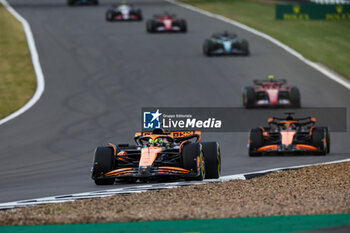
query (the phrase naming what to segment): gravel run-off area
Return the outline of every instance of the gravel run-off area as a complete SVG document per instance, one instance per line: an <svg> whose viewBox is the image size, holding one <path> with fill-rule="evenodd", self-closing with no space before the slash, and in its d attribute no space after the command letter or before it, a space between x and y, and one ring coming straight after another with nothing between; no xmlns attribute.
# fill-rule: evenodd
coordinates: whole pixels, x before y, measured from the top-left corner
<svg viewBox="0 0 350 233"><path fill-rule="evenodd" d="M350 162L345 162L328 165L322 165L278 172L247 180L238 180L181 187L172 189L154 190L141 193L121 194L109 197L78 200L79 201L34 206L0 211L0 225L64 224L71 223L117 222L189 219L223 218L254 216L293 215L325 214L334 213L350 213Z"/></svg>

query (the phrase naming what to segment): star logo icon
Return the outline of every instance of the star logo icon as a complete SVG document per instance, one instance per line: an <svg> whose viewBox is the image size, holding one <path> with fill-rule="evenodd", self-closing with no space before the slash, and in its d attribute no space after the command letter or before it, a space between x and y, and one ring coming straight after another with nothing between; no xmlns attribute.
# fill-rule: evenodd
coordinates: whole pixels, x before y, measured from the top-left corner
<svg viewBox="0 0 350 233"><path fill-rule="evenodd" d="M151 122L153 122L155 120L159 121L159 117L163 114L159 113L159 109L158 108L156 112L151 114L152 116Z"/></svg>

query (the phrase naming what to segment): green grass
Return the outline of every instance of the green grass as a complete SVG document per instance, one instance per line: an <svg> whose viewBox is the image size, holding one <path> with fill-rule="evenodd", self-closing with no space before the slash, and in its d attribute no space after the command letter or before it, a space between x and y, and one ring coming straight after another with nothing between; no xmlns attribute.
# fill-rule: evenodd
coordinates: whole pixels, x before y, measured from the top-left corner
<svg viewBox="0 0 350 233"><path fill-rule="evenodd" d="M22 25L0 4L0 119L14 112L26 103L33 95L36 87L36 80L35 75L31 61L30 55Z"/></svg>
<svg viewBox="0 0 350 233"><path fill-rule="evenodd" d="M236 20L265 33L268 34L294 49L310 60L321 63L350 79L350 20L346 21L279 21L275 20L275 4L268 1L250 0L180 0L183 2L214 13Z"/></svg>

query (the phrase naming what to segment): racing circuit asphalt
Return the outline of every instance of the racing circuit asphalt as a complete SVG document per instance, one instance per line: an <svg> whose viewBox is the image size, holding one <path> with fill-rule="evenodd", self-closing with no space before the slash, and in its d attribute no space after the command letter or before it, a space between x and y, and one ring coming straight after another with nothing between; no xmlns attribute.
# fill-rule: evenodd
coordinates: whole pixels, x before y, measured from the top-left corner
<svg viewBox="0 0 350 233"><path fill-rule="evenodd" d="M188 34L146 34L144 22L107 23L104 17L106 10L114 1L102 1L98 7L68 7L65 0L10 0L11 5L30 23L36 42L45 78L46 89L38 103L23 115L0 126L0 203L26 199L120 187L136 184L119 184L112 186L97 187L89 176L94 147L110 142L118 143L131 142L134 132L140 129L140 117L141 107L241 107L241 87L250 84L255 78L264 78L269 74L288 79L290 84L298 86L301 91L303 107L349 107L350 91L303 63L293 56L270 42L229 24L159 0L139 0L134 3L143 10L144 19L148 19L155 13L170 12L186 19L189 27ZM349 125L346 133L332 133L331 155L323 156L273 156L257 158L248 158L246 145L248 133L205 133L203 140L216 140L221 144L223 175L228 175L280 167L350 158ZM221 57L207 58L202 55L201 47L204 40L214 32L219 32L225 30L234 31L241 37L250 41L251 57ZM349 112L346 117L349 123Z"/></svg>

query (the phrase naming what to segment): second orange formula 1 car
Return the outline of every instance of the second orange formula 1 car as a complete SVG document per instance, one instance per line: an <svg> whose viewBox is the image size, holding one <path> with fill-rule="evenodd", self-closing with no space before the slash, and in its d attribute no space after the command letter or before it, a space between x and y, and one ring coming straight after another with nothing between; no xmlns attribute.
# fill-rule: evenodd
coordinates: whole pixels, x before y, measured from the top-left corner
<svg viewBox="0 0 350 233"><path fill-rule="evenodd" d="M114 183L116 178L122 180L133 182L138 180L145 181L162 178L173 179L198 180L219 178L221 170L221 161L220 148L218 142L200 142L201 138L201 131L181 131L167 132L161 129L156 129L151 132L142 132L136 133L134 139L137 145L120 144L118 145L110 144L106 146L96 148L92 170L92 178L97 185L109 185Z"/></svg>
<svg viewBox="0 0 350 233"><path fill-rule="evenodd" d="M307 154L326 155L330 150L330 136L327 127L315 127L316 120L314 117L298 118L291 116L295 113L286 113L288 116L284 118L273 117L268 119L269 127L260 127L252 129L250 131L248 146L250 156L260 156L266 154Z"/></svg>

